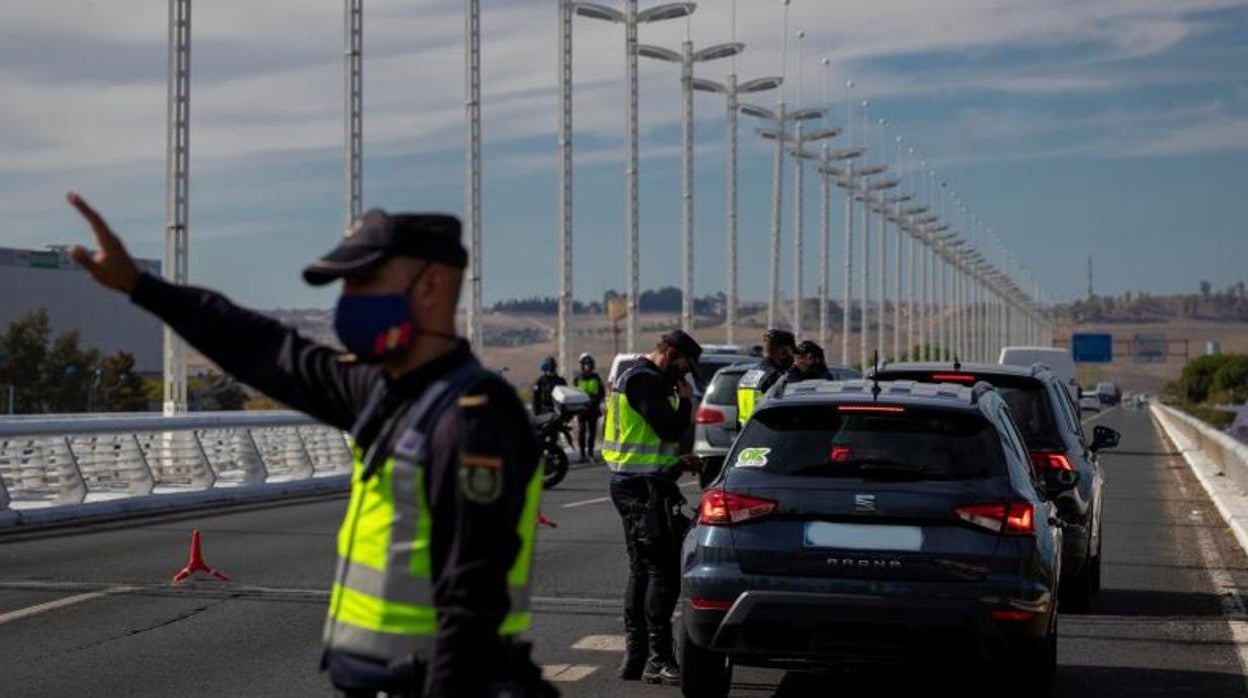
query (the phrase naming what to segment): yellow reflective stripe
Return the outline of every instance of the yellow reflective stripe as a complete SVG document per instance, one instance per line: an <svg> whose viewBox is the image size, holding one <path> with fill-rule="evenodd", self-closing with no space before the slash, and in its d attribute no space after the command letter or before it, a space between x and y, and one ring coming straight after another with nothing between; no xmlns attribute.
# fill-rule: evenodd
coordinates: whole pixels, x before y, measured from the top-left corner
<svg viewBox="0 0 1248 698"><path fill-rule="evenodd" d="M512 611L516 610L519 600L514 593L518 590L522 591L524 608L528 606L528 587L531 569L531 564L539 515L542 490L542 472L540 468L534 472L526 489L525 505L517 526L522 545L508 574L508 584L512 589Z"/></svg>
<svg viewBox="0 0 1248 698"><path fill-rule="evenodd" d="M505 618L499 630L500 635L507 636L512 636L520 634L524 632L530 627L532 616L531 611L509 613Z"/></svg>
<svg viewBox="0 0 1248 698"><path fill-rule="evenodd" d="M350 506L338 535L338 551L340 557L347 557L349 551L352 562L381 570L385 570L389 551L394 508L392 486L394 463L388 459L373 477L366 482L362 481L363 466L357 459L353 472L352 494Z"/></svg>
<svg viewBox="0 0 1248 698"><path fill-rule="evenodd" d="M335 620L376 632L397 634L434 635L438 630L436 610L433 606L407 604L378 598L336 583L331 593L331 606L337 609Z"/></svg>
<svg viewBox="0 0 1248 698"><path fill-rule="evenodd" d="M752 388L739 388L737 392L738 414L738 421L742 424L746 423L755 410L757 399L760 393L756 390Z"/></svg>

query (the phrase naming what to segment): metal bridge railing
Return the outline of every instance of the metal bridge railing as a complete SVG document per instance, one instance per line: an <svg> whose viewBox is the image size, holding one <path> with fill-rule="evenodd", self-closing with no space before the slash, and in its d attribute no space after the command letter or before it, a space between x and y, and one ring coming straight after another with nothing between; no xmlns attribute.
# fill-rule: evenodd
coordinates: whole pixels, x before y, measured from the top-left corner
<svg viewBox="0 0 1248 698"><path fill-rule="evenodd" d="M166 417L152 414L67 415L0 418L0 510L66 505L125 497L288 482L349 473L352 459L344 434L298 412L211 412Z"/></svg>

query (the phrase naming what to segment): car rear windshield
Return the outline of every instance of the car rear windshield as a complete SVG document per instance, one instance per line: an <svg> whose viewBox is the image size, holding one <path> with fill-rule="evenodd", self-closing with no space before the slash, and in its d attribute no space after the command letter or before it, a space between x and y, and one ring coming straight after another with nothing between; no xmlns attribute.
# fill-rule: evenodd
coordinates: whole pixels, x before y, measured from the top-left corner
<svg viewBox="0 0 1248 698"><path fill-rule="evenodd" d="M1063 448L1044 382L1025 376L987 375L976 375L967 373L977 381L985 381L991 384L1010 407L1013 418L1029 450L1049 450ZM894 372L879 374L880 380L914 380L927 383L938 382L931 373Z"/></svg>
<svg viewBox="0 0 1248 698"><path fill-rule="evenodd" d="M719 371L713 378L705 394L704 400L707 404L723 406L736 406L736 388L745 371Z"/></svg>
<svg viewBox="0 0 1248 698"><path fill-rule="evenodd" d="M757 468L783 475L913 480L968 480L999 476L1007 473L999 438L994 426L978 414L935 409L905 407L896 412L847 412L837 405L783 407L760 411L751 419L740 436L729 462L740 468Z"/></svg>

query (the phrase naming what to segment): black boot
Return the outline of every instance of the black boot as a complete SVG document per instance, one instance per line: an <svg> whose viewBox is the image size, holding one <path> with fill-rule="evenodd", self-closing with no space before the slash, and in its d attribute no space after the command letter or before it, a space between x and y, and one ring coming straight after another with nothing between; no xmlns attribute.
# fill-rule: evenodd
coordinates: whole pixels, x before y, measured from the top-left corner
<svg viewBox="0 0 1248 698"><path fill-rule="evenodd" d="M619 678L629 681L637 681L641 679L647 658L647 639L644 633L638 631L626 632L625 641L625 653L618 672Z"/></svg>
<svg viewBox="0 0 1248 698"><path fill-rule="evenodd" d="M649 634L649 655L642 673L642 680L647 683L675 686L680 684L680 669L674 657L671 628L667 627L657 631L652 630Z"/></svg>

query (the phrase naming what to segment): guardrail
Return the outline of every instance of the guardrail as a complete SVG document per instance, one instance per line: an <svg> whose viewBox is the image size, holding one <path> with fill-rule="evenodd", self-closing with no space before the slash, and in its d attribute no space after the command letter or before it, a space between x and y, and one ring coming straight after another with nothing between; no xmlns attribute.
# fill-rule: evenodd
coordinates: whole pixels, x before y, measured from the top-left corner
<svg viewBox="0 0 1248 698"><path fill-rule="evenodd" d="M1175 445L1184 451L1199 451L1215 470L1214 475L1219 478L1225 477L1234 483L1239 494L1248 496L1248 445L1242 444L1229 435L1194 417L1171 407L1154 402L1152 407L1165 418L1166 424L1177 432L1178 441L1187 441Z"/></svg>
<svg viewBox="0 0 1248 698"><path fill-rule="evenodd" d="M31 416L0 419L0 511L33 509L123 498L288 483L349 473L352 458L344 434L297 412L216 412L169 416L142 413L134 414Z"/></svg>

